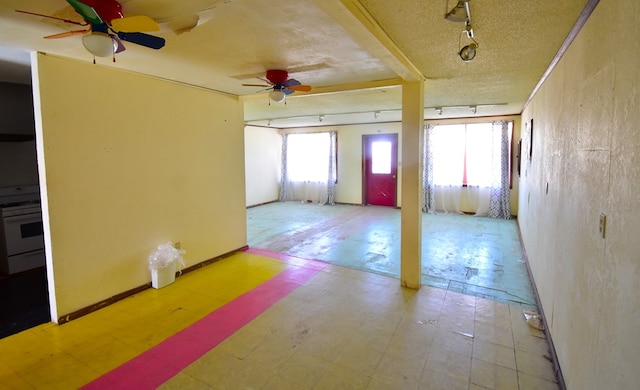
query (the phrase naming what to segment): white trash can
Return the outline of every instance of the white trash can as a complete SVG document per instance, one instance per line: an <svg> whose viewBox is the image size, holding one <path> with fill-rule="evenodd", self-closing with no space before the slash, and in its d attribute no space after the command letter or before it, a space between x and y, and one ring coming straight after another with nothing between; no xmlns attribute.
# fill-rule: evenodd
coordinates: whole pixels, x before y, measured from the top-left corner
<svg viewBox="0 0 640 390"><path fill-rule="evenodd" d="M166 286L174 282L176 273L176 263L172 261L167 267L158 269L151 269L152 283L152 287L158 289Z"/></svg>

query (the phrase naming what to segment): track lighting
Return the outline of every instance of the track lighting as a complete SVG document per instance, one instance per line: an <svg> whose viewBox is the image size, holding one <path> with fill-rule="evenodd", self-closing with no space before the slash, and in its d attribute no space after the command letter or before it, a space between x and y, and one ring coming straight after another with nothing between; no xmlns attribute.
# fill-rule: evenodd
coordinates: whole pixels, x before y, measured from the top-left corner
<svg viewBox="0 0 640 390"><path fill-rule="evenodd" d="M468 62L474 59L477 53L477 49L478 47L477 43L472 43L470 44L465 46L460 50L459 55L462 60L466 62Z"/></svg>
<svg viewBox="0 0 640 390"><path fill-rule="evenodd" d="M445 19L454 22L465 22L470 23L471 19L468 2L470 0L462 0L458 1L457 5L450 10L449 11L448 0L446 0L445 13Z"/></svg>
<svg viewBox="0 0 640 390"><path fill-rule="evenodd" d="M461 33L459 37L459 47L461 47L458 53L459 56L463 61L468 62L474 59L477 53L477 48L478 50L479 45L475 39L474 40L474 35L473 30L470 24L471 23L467 23L465 29ZM461 38L464 33L472 42L462 48Z"/></svg>

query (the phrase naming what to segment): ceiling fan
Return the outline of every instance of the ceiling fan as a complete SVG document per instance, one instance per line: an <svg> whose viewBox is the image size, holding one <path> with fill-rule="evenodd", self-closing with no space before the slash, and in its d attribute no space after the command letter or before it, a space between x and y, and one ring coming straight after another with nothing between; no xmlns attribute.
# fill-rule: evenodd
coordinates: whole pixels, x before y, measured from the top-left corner
<svg viewBox="0 0 640 390"><path fill-rule="evenodd" d="M284 70L267 70L266 75L266 79L258 77L261 80L269 84L268 85L260 84L242 84L243 86L262 87L267 88L267 90L271 90L269 94L270 99L276 102L281 102L285 100L287 95L289 95L297 91L302 91L306 92L311 90L311 86L307 85L303 85L296 79L288 78L288 72Z"/></svg>
<svg viewBox="0 0 640 390"><path fill-rule="evenodd" d="M121 4L116 0L66 0L85 21L84 23L66 19L26 11L16 10L18 12L60 20L64 22L89 27L85 29L68 31L43 37L48 39L63 38L75 35L83 35L82 40L84 47L95 56L103 57L114 56L114 54L125 50L122 40L154 49L161 49L165 44L165 39L163 38L143 33L142 31L159 31L159 24L149 17L144 15L125 17L123 13Z"/></svg>

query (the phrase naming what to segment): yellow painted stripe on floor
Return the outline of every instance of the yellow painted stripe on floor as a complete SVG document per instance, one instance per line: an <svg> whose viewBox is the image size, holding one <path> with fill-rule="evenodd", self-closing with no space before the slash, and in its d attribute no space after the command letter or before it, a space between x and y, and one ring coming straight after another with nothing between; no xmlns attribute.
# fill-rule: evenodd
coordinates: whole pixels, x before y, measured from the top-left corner
<svg viewBox="0 0 640 390"><path fill-rule="evenodd" d="M2 380L0 388L34 388L61 389L76 388L119 366L175 333L189 326L206 315L280 273L289 266L284 262L261 256L241 252L178 278L175 283L158 290L149 289L61 326L51 323L45 324L0 340L0 376Z"/></svg>

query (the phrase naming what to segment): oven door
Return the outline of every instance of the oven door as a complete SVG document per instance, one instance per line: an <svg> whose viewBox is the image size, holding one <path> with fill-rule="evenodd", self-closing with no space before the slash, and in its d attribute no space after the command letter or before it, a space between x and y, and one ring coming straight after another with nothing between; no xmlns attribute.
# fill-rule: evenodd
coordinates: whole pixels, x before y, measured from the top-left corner
<svg viewBox="0 0 640 390"><path fill-rule="evenodd" d="M44 248L44 239L41 212L14 216L5 216L3 220L5 236L6 250L8 256L38 250Z"/></svg>

